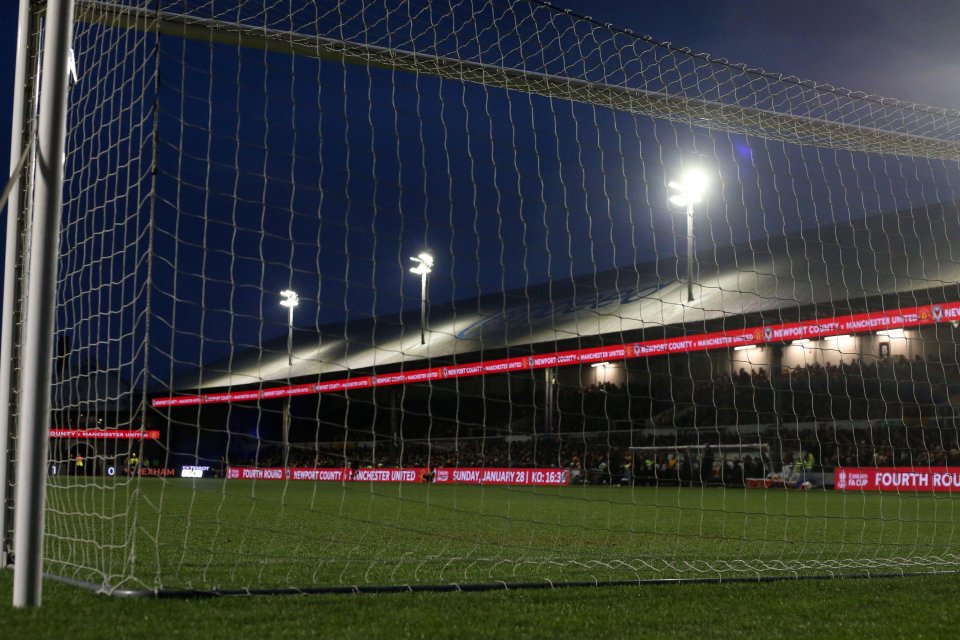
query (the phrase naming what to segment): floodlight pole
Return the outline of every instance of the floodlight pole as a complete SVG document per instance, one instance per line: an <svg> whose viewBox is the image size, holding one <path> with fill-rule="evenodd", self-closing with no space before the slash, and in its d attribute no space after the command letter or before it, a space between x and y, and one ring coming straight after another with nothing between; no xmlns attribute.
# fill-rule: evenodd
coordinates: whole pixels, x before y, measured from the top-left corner
<svg viewBox="0 0 960 640"><path fill-rule="evenodd" d="M288 393L284 401L282 427L283 432L282 436L283 454L283 467L286 469L289 465L289 455L290 447L291 399ZM288 306L288 386L290 383L290 375L292 372L292 339L293 323L294 305Z"/></svg>
<svg viewBox="0 0 960 640"><path fill-rule="evenodd" d="M426 341L425 337L427 321L427 290L428 276L431 272L434 264L434 259L431 254L422 251L418 256L409 258L416 265L410 269L410 272L421 276L421 320L420 325L421 341L421 345L425 345Z"/></svg>
<svg viewBox="0 0 960 640"><path fill-rule="evenodd" d="M51 378L53 359L53 336L55 328L56 279L63 183L69 57L72 34L73 0L50 0L47 4L37 138L37 183L31 231L30 260L26 276L27 288L26 314L23 337L22 382L19 400L17 470L14 558L15 562L13 605L17 607L36 607L41 604L43 555L44 507L51 406Z"/></svg>
<svg viewBox="0 0 960 640"><path fill-rule="evenodd" d="M292 357L292 341L293 323L294 309L299 303L299 295L294 291L288 289L280 293L282 299L280 304L288 309L288 339L287 343L288 359L288 367L292 367L293 362Z"/></svg>
<svg viewBox="0 0 960 640"><path fill-rule="evenodd" d="M545 369L544 420L543 438L539 442L539 461L545 466L552 466L556 464L556 453L553 446L554 420L556 401L557 369L550 367Z"/></svg>
<svg viewBox="0 0 960 640"><path fill-rule="evenodd" d="M289 289L281 292L282 299L280 304L288 308L288 338L287 342L288 360L288 385L292 376L292 367L293 363L292 354L292 339L294 310L299 302L299 297L297 293ZM291 405L291 399L288 391L283 405L282 430L283 467L287 469L289 461L289 450L290 448L289 439L291 416L290 417Z"/></svg>
<svg viewBox="0 0 960 640"><path fill-rule="evenodd" d="M428 275L426 271L421 274L421 321L420 325L421 331L421 344L426 345L425 334L426 329L427 285L427 281Z"/></svg>
<svg viewBox="0 0 960 640"><path fill-rule="evenodd" d="M693 228L694 214L694 207L692 202L688 202L686 207L687 223L687 291L687 302L693 302L694 298L693 289L693 283L694 273L693 269L694 257L694 232Z"/></svg>
<svg viewBox="0 0 960 640"><path fill-rule="evenodd" d="M292 367L293 362L292 359L292 337L293 325L294 305L288 306L288 367Z"/></svg>
<svg viewBox="0 0 960 640"><path fill-rule="evenodd" d="M783 382L782 376L783 358L783 346L780 344L769 344L771 351L771 368L770 381L772 390L773 410L776 455L778 465L782 462L783 424L782 408L783 402L783 395L781 391L781 386Z"/></svg>
<svg viewBox="0 0 960 640"><path fill-rule="evenodd" d="M693 302L694 298L693 290L694 266L694 205L702 201L703 195L707 185L707 178L698 168L689 168L679 182L673 181L668 182L669 188L677 192L668 199L670 203L685 208L687 217L687 302Z"/></svg>

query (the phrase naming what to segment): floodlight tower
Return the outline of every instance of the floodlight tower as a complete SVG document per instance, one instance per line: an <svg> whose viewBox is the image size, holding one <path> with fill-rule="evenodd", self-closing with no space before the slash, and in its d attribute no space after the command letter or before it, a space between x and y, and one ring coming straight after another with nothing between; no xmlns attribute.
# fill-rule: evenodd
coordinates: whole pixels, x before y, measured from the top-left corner
<svg viewBox="0 0 960 640"><path fill-rule="evenodd" d="M282 299L280 304L288 309L288 365L292 367L292 341L293 319L294 309L299 303L299 297L297 293L291 290L285 290L280 293Z"/></svg>
<svg viewBox="0 0 960 640"><path fill-rule="evenodd" d="M680 182L670 181L668 186L678 192L669 198L669 203L686 209L687 221L687 301L691 303L694 299L693 290L693 273L694 239L693 223L694 205L701 203L708 184L707 176L700 169L691 168L684 173Z"/></svg>
<svg viewBox="0 0 960 640"><path fill-rule="evenodd" d="M428 276L431 272L434 264L434 259L432 255L426 252L421 252L418 256L409 258L415 263L415 266L410 268L410 272L421 276L421 345L425 344L427 296L427 286Z"/></svg>
<svg viewBox="0 0 960 640"><path fill-rule="evenodd" d="M282 298L280 304L288 309L288 385L292 372L292 342L293 320L294 309L299 303L299 297L297 293L289 289L281 292L280 294ZM288 468L289 464L289 440L291 416L291 397L287 395L284 403L282 421L282 432L283 464L284 468Z"/></svg>

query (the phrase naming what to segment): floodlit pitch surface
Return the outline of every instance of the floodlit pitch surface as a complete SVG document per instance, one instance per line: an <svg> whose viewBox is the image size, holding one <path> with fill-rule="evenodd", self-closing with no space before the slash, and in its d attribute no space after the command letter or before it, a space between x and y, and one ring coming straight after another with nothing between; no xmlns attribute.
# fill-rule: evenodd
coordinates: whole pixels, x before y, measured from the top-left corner
<svg viewBox="0 0 960 640"><path fill-rule="evenodd" d="M47 543L50 572L112 588L216 590L366 586L563 582L920 572L957 568L959 502L952 496L721 488L586 487L542 488L192 480L96 481L72 478L55 480L50 488Z"/></svg>

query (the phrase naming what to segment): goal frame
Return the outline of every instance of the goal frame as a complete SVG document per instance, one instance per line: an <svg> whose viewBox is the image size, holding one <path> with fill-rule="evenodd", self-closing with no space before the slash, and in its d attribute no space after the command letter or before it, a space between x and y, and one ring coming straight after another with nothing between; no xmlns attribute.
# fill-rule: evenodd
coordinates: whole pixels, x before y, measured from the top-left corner
<svg viewBox="0 0 960 640"><path fill-rule="evenodd" d="M0 345L0 469L0 564L15 567L14 607L36 607L42 603L44 502L51 394L56 278L60 211L62 204L64 146L71 35L74 20L203 41L419 73L553 98L559 98L726 131L768 131L770 139L809 145L828 144L834 148L960 161L960 143L870 127L744 107L443 57L249 27L238 24L125 7L99 0L47 0L45 8L30 0L20 0L11 153L2 334ZM222 591L217 594L256 593L318 593L483 590L522 587L544 588L546 583L497 584L334 587ZM116 589L110 593L118 596L201 595L191 591L153 591ZM689 579L684 582L774 581L800 578L786 577ZM29 71L40 63L42 49L42 86L34 87L38 75ZM658 580L624 580L604 584L642 584ZM98 589L97 585L59 577L63 581ZM41 20L45 22L43 45L37 37Z"/></svg>
<svg viewBox="0 0 960 640"><path fill-rule="evenodd" d="M35 170L29 232L30 243L23 275L26 286L26 301L21 310L25 317L22 328L19 386L16 391L17 443L13 554L15 559L13 602L15 607L36 607L42 603L43 534L48 442L47 435L51 405L52 361L60 222L63 188L67 93L74 7L72 0L49 0L45 10L41 81L37 108ZM18 44L17 76L22 80L30 54ZM26 105L22 86L18 86L14 104ZM29 0L21 0L21 17L31 10ZM10 211L9 220L20 220L19 207ZM18 41L33 42L28 33L20 31ZM3 327L13 327L12 319L4 317ZM7 268L18 256L7 254ZM8 388L13 380L2 380L0 384ZM14 135L12 145L18 147L21 142ZM23 117L26 113L21 109L13 118ZM12 223L10 234L18 232ZM26 20L24 30L33 22ZM5 306L5 314L14 312Z"/></svg>

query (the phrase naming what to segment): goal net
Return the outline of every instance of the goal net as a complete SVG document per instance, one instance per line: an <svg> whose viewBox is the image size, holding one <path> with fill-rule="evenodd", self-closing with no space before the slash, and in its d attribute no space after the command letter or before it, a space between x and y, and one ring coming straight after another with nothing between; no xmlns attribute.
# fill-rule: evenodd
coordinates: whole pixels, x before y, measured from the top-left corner
<svg viewBox="0 0 960 640"><path fill-rule="evenodd" d="M47 573L109 592L343 590L914 573L957 569L960 458L955 405L960 399L956 334L960 318L960 112L823 85L696 53L535 1L76 0L73 51L77 79L69 88L43 564ZM14 427L7 453L13 469L20 435Z"/></svg>

